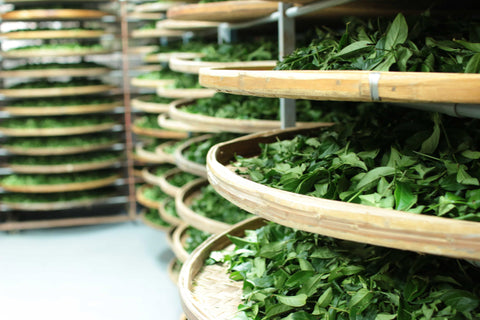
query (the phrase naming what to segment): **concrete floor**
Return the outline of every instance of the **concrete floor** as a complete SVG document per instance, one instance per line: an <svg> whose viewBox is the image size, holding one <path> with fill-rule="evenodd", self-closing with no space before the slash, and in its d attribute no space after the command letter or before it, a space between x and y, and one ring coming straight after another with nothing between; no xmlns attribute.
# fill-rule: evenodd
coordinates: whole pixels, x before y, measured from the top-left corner
<svg viewBox="0 0 480 320"><path fill-rule="evenodd" d="M167 266L173 255L170 250L163 232L151 229L139 223L131 223L42 230L22 231L14 234L0 233L0 318L12 320L36 319L91 320L102 319L129 320L178 320L182 312L176 286L170 280L167 273Z"/></svg>

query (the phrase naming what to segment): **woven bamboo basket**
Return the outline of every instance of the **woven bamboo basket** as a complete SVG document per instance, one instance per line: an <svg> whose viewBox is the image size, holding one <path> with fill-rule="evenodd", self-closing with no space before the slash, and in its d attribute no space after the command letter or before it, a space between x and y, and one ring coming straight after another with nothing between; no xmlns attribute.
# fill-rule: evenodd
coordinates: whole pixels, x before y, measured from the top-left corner
<svg viewBox="0 0 480 320"><path fill-rule="evenodd" d="M106 34L104 30L34 30L28 31L14 31L6 33L0 34L0 37L13 40L14 39L18 40L19 39L65 39L88 38L98 38Z"/></svg>
<svg viewBox="0 0 480 320"><path fill-rule="evenodd" d="M169 66L171 70L179 72L195 74L199 74L200 68L229 68L233 69L238 68L272 68L276 66L277 61L270 60L262 61L249 61L227 62L220 62L198 61L196 60L178 57L172 57L169 62Z"/></svg>
<svg viewBox="0 0 480 320"><path fill-rule="evenodd" d="M202 69L199 80L201 85L234 94L298 99L321 100L366 101L440 103L464 103L468 104L480 102L480 74L472 74L409 72L338 71L294 71L251 70L237 68L236 70L222 69Z"/></svg>
<svg viewBox="0 0 480 320"><path fill-rule="evenodd" d="M89 126L68 127L64 128L36 128L26 129L8 128L0 127L0 132L8 136L24 137L35 136L57 136L70 135L90 133L108 130L113 128L117 123L104 123L106 124L101 124Z"/></svg>
<svg viewBox="0 0 480 320"><path fill-rule="evenodd" d="M173 258L172 259L167 267L167 271L170 279L175 285L178 285L178 278L181 267L181 262L177 260L179 259Z"/></svg>
<svg viewBox="0 0 480 320"><path fill-rule="evenodd" d="M226 234L243 238L245 230L257 229L265 224L264 220L254 217L233 226L225 232L212 236L193 251L189 258L184 263L180 272L178 283L181 301L184 312L189 320L229 320L233 318L238 311L238 306L241 302L242 290L243 283L240 281L234 281L229 278L228 269L225 265L204 265L205 260L207 259L212 251L222 250L232 248L231 243Z"/></svg>
<svg viewBox="0 0 480 320"><path fill-rule="evenodd" d="M87 207L99 204L104 203L108 197L98 197L100 198L79 200L65 201L52 202L42 203L20 203L8 202L2 201L2 205L4 205L13 210L26 211L49 211L71 209L76 208Z"/></svg>
<svg viewBox="0 0 480 320"><path fill-rule="evenodd" d="M170 2L164 1L166 2L161 1L163 2L148 2L140 4L137 4L134 8L133 12L160 12L167 11L169 8L180 5L183 3L181 2Z"/></svg>
<svg viewBox="0 0 480 320"><path fill-rule="evenodd" d="M83 105L61 106L55 106L47 107L49 106L41 107L24 107L6 106L0 109L12 115L36 116L55 115L85 114L109 111L114 109L122 105L122 101L116 101L116 102L100 104L90 105Z"/></svg>
<svg viewBox="0 0 480 320"><path fill-rule="evenodd" d="M97 144L93 145L82 146L74 147L68 147L46 148L24 148L12 146L2 146L2 148L6 150L10 153L20 155L30 155L34 156L49 155L61 155L81 153L99 150L106 149L111 147L120 141L116 141L114 142Z"/></svg>
<svg viewBox="0 0 480 320"><path fill-rule="evenodd" d="M194 59L194 58L203 56L204 55L199 53L193 52L170 52L166 53L154 53L147 55L144 59L144 61L149 63L168 62L173 57L183 57L187 59Z"/></svg>
<svg viewBox="0 0 480 320"><path fill-rule="evenodd" d="M18 20L22 21L29 20L55 20L74 19L78 20L83 19L97 19L110 14L102 11L95 10L81 9L23 9L21 10L16 10L4 13L0 16L2 20Z"/></svg>
<svg viewBox="0 0 480 320"><path fill-rule="evenodd" d="M155 168L152 168L144 167L141 172L143 177L144 181L152 185L154 185L160 187L160 182L161 178L152 173L151 170Z"/></svg>
<svg viewBox="0 0 480 320"><path fill-rule="evenodd" d="M165 206L168 202L169 201L175 201L172 199L170 200L165 201L158 207L160 217L167 222L173 226L179 226L183 224L184 224L184 222L181 218L177 217L174 216L168 213L165 207Z"/></svg>
<svg viewBox="0 0 480 320"><path fill-rule="evenodd" d="M0 89L0 93L7 97L18 98L29 98L50 97L65 96L78 95L82 95L105 92L111 90L116 87L112 85L108 85L103 84L99 85L93 85L73 87L55 87L51 88L17 89Z"/></svg>
<svg viewBox="0 0 480 320"><path fill-rule="evenodd" d="M212 147L207 156L207 168L209 181L219 194L243 209L277 223L294 228L337 238L393 248L467 259L480 260L480 223L456 220L432 216L415 214L405 212L307 196L276 189L253 182L236 174L229 164L235 156L252 157L257 155L259 151L258 143L268 143L291 138L300 133L309 134L307 129L289 129L260 133L232 140Z"/></svg>
<svg viewBox="0 0 480 320"><path fill-rule="evenodd" d="M182 37L184 33L184 32L179 30L159 29L140 29L136 30L131 31L131 37L134 38L145 38L164 37Z"/></svg>
<svg viewBox="0 0 480 320"><path fill-rule="evenodd" d="M142 205L149 208L154 209L158 209L162 204L162 202L158 202L145 197L144 192L148 189L153 187L151 186L146 184L136 189L136 200Z"/></svg>
<svg viewBox="0 0 480 320"><path fill-rule="evenodd" d="M160 79L156 80L150 79L132 78L131 81L131 85L133 86L147 88L151 88L164 87L175 84L175 79Z"/></svg>
<svg viewBox="0 0 480 320"><path fill-rule="evenodd" d="M175 186L171 185L167 180L176 174L177 174L183 171L177 168L173 168L164 173L159 179L159 186L162 190L163 192L172 197L176 197L180 190L180 188Z"/></svg>
<svg viewBox="0 0 480 320"><path fill-rule="evenodd" d="M221 22L236 22L255 19L265 17L274 12L277 11L277 3L265 1L227 1L208 3L191 4L170 8L167 12L167 18L178 20L195 20Z"/></svg>
<svg viewBox="0 0 480 320"><path fill-rule="evenodd" d="M156 23L156 28L161 28L175 30L182 30L186 31L195 30L200 30L213 28L217 28L220 23L216 22L205 21L201 21L195 20L197 21L188 20L190 21L181 20L165 19Z"/></svg>
<svg viewBox="0 0 480 320"><path fill-rule="evenodd" d="M171 119L168 114L160 114L158 117L158 124L162 127L166 129L173 130L179 130L189 132L205 132L210 131L208 126L204 126L192 124L185 122Z"/></svg>
<svg viewBox="0 0 480 320"><path fill-rule="evenodd" d="M169 158L165 156L162 156L154 152L151 152L144 149L144 145L141 143L137 143L135 149L137 154L144 162L151 163L159 163L157 164L164 163L171 163Z"/></svg>
<svg viewBox="0 0 480 320"><path fill-rule="evenodd" d="M232 226L226 223L208 218L198 214L190 208L192 201L197 197L201 195L201 188L209 184L206 179L199 179L188 183L180 189L180 191L175 198L175 202L178 214L182 219L186 223L197 229L213 234L221 233L228 229ZM222 210L222 208L218 208L218 210Z"/></svg>
<svg viewBox="0 0 480 320"><path fill-rule="evenodd" d="M132 125L132 130L135 134L159 138L168 139L183 139L189 136L187 132L174 131L159 129L143 128L138 126L134 125Z"/></svg>
<svg viewBox="0 0 480 320"><path fill-rule="evenodd" d="M175 163L181 170L197 175L201 177L207 177L207 173L206 166L202 164L191 161L185 158L183 154L185 150L189 148L192 144L208 140L214 135L210 134L205 134L207 135L202 135L188 140L183 143L175 150L174 155Z"/></svg>
<svg viewBox="0 0 480 320"><path fill-rule="evenodd" d="M140 96L140 98L132 99L131 102L132 107L139 110L149 113L161 113L168 112L169 108L169 104L164 104L149 102L143 101ZM142 98L146 98L145 96Z"/></svg>
<svg viewBox="0 0 480 320"><path fill-rule="evenodd" d="M213 96L217 91L212 89L198 88L200 89L171 89L162 87L158 87L156 92L158 96L169 98L177 99L194 98L208 98Z"/></svg>
<svg viewBox="0 0 480 320"><path fill-rule="evenodd" d="M14 192L29 193L49 193L62 192L77 191L93 189L103 187L111 184L121 177L118 173L109 177L103 178L101 179L83 182L78 182L62 184L54 185L16 185L12 186L10 185L0 184L0 187L8 191Z"/></svg>
<svg viewBox="0 0 480 320"><path fill-rule="evenodd" d="M0 56L7 58L24 58L47 57L55 57L78 56L108 54L112 53L112 50L108 49L94 49L87 48L83 49L46 49L24 50L12 50L0 52Z"/></svg>
<svg viewBox="0 0 480 320"><path fill-rule="evenodd" d="M146 210L147 209L143 209L139 215L140 220L146 225L151 228L165 232L169 231L169 227L158 225L152 222L145 218Z"/></svg>
<svg viewBox="0 0 480 320"><path fill-rule="evenodd" d="M118 158L100 161L96 162L88 163L68 164L58 165L29 165L7 164L8 167L15 172L22 173L64 173L86 171L94 170L111 167L112 166L119 163L122 157L116 157Z"/></svg>
<svg viewBox="0 0 480 320"><path fill-rule="evenodd" d="M130 12L126 15L131 19L146 20L160 20L165 18L165 14L164 13L156 12Z"/></svg>
<svg viewBox="0 0 480 320"><path fill-rule="evenodd" d="M182 224L178 226L177 227L173 233L173 237L172 238L173 242L171 248L178 260L182 262L182 263L186 261L188 258L190 254L185 250L184 246L187 238L186 231L188 227L188 225L184 224Z"/></svg>
<svg viewBox="0 0 480 320"><path fill-rule="evenodd" d="M224 132L247 133L251 133L268 130L279 129L281 126L281 122L277 120L263 120L251 119L247 120L241 119L235 119L221 118L186 112L181 109L185 106L193 103L196 101L189 99L184 99L180 100L176 100L170 104L169 114L173 119L204 128L209 128L208 132ZM332 123L312 122L296 122L296 127L327 126L333 125Z"/></svg>
<svg viewBox="0 0 480 320"><path fill-rule="evenodd" d="M90 68L69 68L47 69L21 70L6 70L0 71L0 78L24 78L55 77L59 77L67 75L74 77L77 76L90 76L103 75L109 72L111 69L104 67L94 67Z"/></svg>
<svg viewBox="0 0 480 320"><path fill-rule="evenodd" d="M160 158L165 160L164 162L168 163L175 164L175 159L173 155L165 151L165 148L170 146L176 143L176 141L167 141L157 146L155 150L155 154Z"/></svg>

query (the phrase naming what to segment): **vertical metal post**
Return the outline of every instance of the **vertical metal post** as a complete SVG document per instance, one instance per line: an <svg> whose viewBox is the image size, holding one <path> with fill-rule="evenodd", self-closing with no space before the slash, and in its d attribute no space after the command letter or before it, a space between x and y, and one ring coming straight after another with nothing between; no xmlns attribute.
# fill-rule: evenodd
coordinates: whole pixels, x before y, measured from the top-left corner
<svg viewBox="0 0 480 320"><path fill-rule="evenodd" d="M124 109L125 147L127 159L127 177L129 194L128 199L128 214L130 219L136 219L137 215L136 208L135 185L133 150L133 140L131 127L132 121L132 115L130 101L130 83L129 78L128 39L127 5L126 0L120 0L121 33L122 43L122 64Z"/></svg>
<svg viewBox="0 0 480 320"><path fill-rule="evenodd" d="M278 7L279 16L278 23L279 54L279 60L282 60L284 56L290 54L295 49L295 23L294 19L286 16L286 10L293 5L279 2ZM280 98L280 112L281 128L283 129L295 126L296 118L296 105L295 100L291 99Z"/></svg>
<svg viewBox="0 0 480 320"><path fill-rule="evenodd" d="M220 23L217 29L218 44L235 42L237 39L237 31L231 28L228 23Z"/></svg>

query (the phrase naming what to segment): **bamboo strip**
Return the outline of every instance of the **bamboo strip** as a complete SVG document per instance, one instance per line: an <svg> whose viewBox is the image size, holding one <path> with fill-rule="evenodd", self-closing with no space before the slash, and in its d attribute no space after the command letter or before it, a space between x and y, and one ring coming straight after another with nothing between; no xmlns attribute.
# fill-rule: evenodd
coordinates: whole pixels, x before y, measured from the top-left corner
<svg viewBox="0 0 480 320"><path fill-rule="evenodd" d="M4 13L0 16L2 20L18 20L22 21L27 20L43 20L66 19L93 19L100 18L104 16L109 15L109 13L101 11L96 10L80 9L24 9L20 10L16 10Z"/></svg>
<svg viewBox="0 0 480 320"><path fill-rule="evenodd" d="M248 67L249 68L274 68L278 61L269 60L265 61L249 61L227 62L219 62L199 61L176 56L175 56L170 59L169 64L170 69L174 71L181 72L185 73L198 74L201 68L231 68L231 69Z"/></svg>
<svg viewBox="0 0 480 320"><path fill-rule="evenodd" d="M20 155L31 155L35 156L48 155L61 155L70 154L81 153L99 150L106 149L111 147L120 141L117 141L109 143L104 143L93 145L82 146L76 147L69 147L47 148L24 148L12 146L2 146L2 148L6 150L10 153Z"/></svg>
<svg viewBox="0 0 480 320"><path fill-rule="evenodd" d="M55 165L27 165L9 164L6 166L15 172L22 173L64 173L86 171L94 170L98 169L107 168L120 163L121 157L117 157L117 158L100 161L92 163L86 163Z"/></svg>
<svg viewBox="0 0 480 320"><path fill-rule="evenodd" d="M69 68L47 69L21 70L4 70L0 71L0 77L2 78L23 77L27 78L50 77L59 77L67 75L72 76L88 76L103 75L111 71L111 69L106 67L94 67L92 68Z"/></svg>
<svg viewBox="0 0 480 320"><path fill-rule="evenodd" d="M81 134L90 133L108 130L113 128L117 123L104 123L106 124L101 124L89 126L82 126L66 128L8 128L0 127L0 132L8 136L24 137L35 136L59 136Z"/></svg>
<svg viewBox="0 0 480 320"><path fill-rule="evenodd" d="M111 90L116 87L112 85L103 85L92 85L73 87L63 87L44 88L22 89L0 89L0 93L7 97L20 98L28 98L51 97L77 95L83 95L104 92Z"/></svg>
<svg viewBox="0 0 480 320"><path fill-rule="evenodd" d="M121 101L116 101L116 102L100 104L90 105L83 105L61 106L56 106L28 107L24 107L6 106L0 109L12 115L36 116L53 115L81 114L83 114L102 112L112 110L122 105Z"/></svg>
<svg viewBox="0 0 480 320"><path fill-rule="evenodd" d="M0 34L0 37L7 39L46 39L66 39L89 38L97 38L101 37L106 34L104 30L31 30L27 31L14 31Z"/></svg>
<svg viewBox="0 0 480 320"><path fill-rule="evenodd" d="M195 137L186 141L179 146L177 148L174 153L175 164L182 170L205 178L207 177L207 173L206 166L195 162L191 161L184 157L183 152L187 149L193 144L199 142L205 141L209 139L214 136L212 134L200 135L202 136Z"/></svg>

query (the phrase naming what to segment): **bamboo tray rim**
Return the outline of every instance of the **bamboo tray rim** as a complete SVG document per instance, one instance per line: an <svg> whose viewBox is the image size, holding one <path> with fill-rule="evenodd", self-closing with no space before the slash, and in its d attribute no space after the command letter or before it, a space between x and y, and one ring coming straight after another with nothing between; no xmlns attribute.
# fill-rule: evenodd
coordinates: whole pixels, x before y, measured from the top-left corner
<svg viewBox="0 0 480 320"><path fill-rule="evenodd" d="M123 156L118 156L118 157L111 159L104 160L95 162L79 163L69 164L45 165L29 165L7 164L7 168L8 167L15 172L26 173L66 173L73 172L86 171L100 169L109 167L119 163Z"/></svg>
<svg viewBox="0 0 480 320"><path fill-rule="evenodd" d="M399 211L312 197L272 188L251 181L238 175L223 164L231 160L233 149L237 155L252 156L257 151L258 142L266 143L292 137L298 133L307 133L308 129L287 129L270 131L242 137L216 145L210 149L207 158L208 179L217 192L241 208L277 223L293 228L347 240L394 248L475 260L480 260L480 222L463 221L427 215L421 215ZM237 149L243 145L249 145L249 155Z"/></svg>
<svg viewBox="0 0 480 320"><path fill-rule="evenodd" d="M118 123L114 122L107 123L88 126L67 127L55 128L38 128L26 129L8 128L0 127L0 132L1 132L8 136L24 137L33 136L47 136L68 135L72 135L97 132L108 130L114 127Z"/></svg>
<svg viewBox="0 0 480 320"><path fill-rule="evenodd" d="M189 99L175 101L170 104L169 113L172 118L187 123L199 126L201 128L209 128L208 132L224 132L247 133L252 133L261 131L279 129L281 126L281 121L277 120L271 120L249 119L248 120L240 119L221 118L187 112L180 110L185 106L193 103L196 101ZM317 127L322 126L329 126L333 123L321 122L296 122L296 127L306 127L313 126Z"/></svg>
<svg viewBox="0 0 480 320"><path fill-rule="evenodd" d="M62 68L48 69L26 70L4 70L0 71L0 77L6 78L13 77L51 77L64 76L67 74L70 76L79 76L100 75L105 74L111 71L111 69L107 67L93 67L91 68Z"/></svg>
<svg viewBox="0 0 480 320"><path fill-rule="evenodd" d="M176 285L178 285L178 278L181 266L178 265L179 260L175 257L171 259L168 265L167 270L170 280ZM177 269L177 270L175 269L176 267Z"/></svg>
<svg viewBox="0 0 480 320"><path fill-rule="evenodd" d="M183 224L184 224L184 222L181 218L168 214L165 207L169 202L170 201L174 201L173 197L165 201L159 206L158 211L161 218L169 223L173 226L179 226Z"/></svg>
<svg viewBox="0 0 480 320"><path fill-rule="evenodd" d="M142 111L150 113L159 113L168 112L169 108L169 104L163 104L143 101L139 98L143 98L141 97L138 98L132 99L131 102L132 107L133 107ZM147 96L142 96L145 97Z"/></svg>
<svg viewBox="0 0 480 320"><path fill-rule="evenodd" d="M127 14L127 18L133 19L144 20L157 20L164 19L165 17L165 13L159 12L128 12Z"/></svg>
<svg viewBox="0 0 480 320"><path fill-rule="evenodd" d="M156 169L155 168L151 168L145 167L141 170L142 176L145 181L146 182L152 185L154 185L160 187L160 177L155 175L149 171L152 169Z"/></svg>
<svg viewBox="0 0 480 320"><path fill-rule="evenodd" d="M0 15L1 19L6 20L49 20L54 18L57 19L91 19L100 18L109 15L109 13L102 11L98 10L84 9L67 9L61 8L59 9L19 9L4 13Z"/></svg>
<svg viewBox="0 0 480 320"><path fill-rule="evenodd" d="M136 198L139 203L144 206L153 209L157 209L162 205L162 201L158 202L145 197L144 192L148 189L154 188L153 187L153 186L146 184L145 184L136 189Z"/></svg>
<svg viewBox="0 0 480 320"><path fill-rule="evenodd" d="M171 163L169 158L165 157L153 152L148 151L144 149L144 144L142 143L137 143L135 147L135 150L138 156L139 156L145 160L148 160L145 162L161 164L162 163Z"/></svg>
<svg viewBox="0 0 480 320"><path fill-rule="evenodd" d="M213 96L217 91L213 89L202 88L186 89L173 89L158 87L156 92L158 96L169 98L177 99L190 98L208 98Z"/></svg>
<svg viewBox="0 0 480 320"><path fill-rule="evenodd" d="M173 30L182 30L186 31L204 29L213 28L217 28L221 23L212 21L190 20L187 21L183 20L163 19L165 20L159 21L156 24L157 28L163 28Z"/></svg>
<svg viewBox="0 0 480 320"><path fill-rule="evenodd" d="M188 227L188 225L184 223L180 224L180 226L179 224L173 233L172 239L173 241L172 245L173 244L171 248L175 255L178 259L180 261L183 263L187 260L190 255L185 249L183 246L184 242L185 244L186 235L185 233Z"/></svg>
<svg viewBox="0 0 480 320"><path fill-rule="evenodd" d="M3 56L5 58L24 58L47 57L75 56L80 56L102 54L107 54L112 53L112 49L88 49L74 49L76 50L68 49L54 49L20 50L12 50L0 52L0 56Z"/></svg>
<svg viewBox="0 0 480 320"><path fill-rule="evenodd" d="M132 124L132 130L135 134L155 137L159 138L170 139L182 139L188 137L188 132L173 131L161 129L141 128L134 124L133 126Z"/></svg>
<svg viewBox="0 0 480 320"><path fill-rule="evenodd" d="M278 61L276 60L247 61L220 62L206 61L200 61L176 56L170 57L169 65L170 69L174 71L188 73L199 74L201 68L263 68L274 68Z"/></svg>
<svg viewBox="0 0 480 320"><path fill-rule="evenodd" d="M1 184L0 183L0 187L7 191L29 193L51 193L73 191L78 191L85 190L94 189L108 185L112 183L122 176L119 174L112 174L114 175L105 178L94 180L82 182L77 182L61 184L51 185L18 185L12 186Z"/></svg>
<svg viewBox="0 0 480 320"><path fill-rule="evenodd" d="M149 13L156 12L162 12L167 10L172 7L180 5L183 2L173 1L167 1L163 2L148 2L140 4L137 4L134 8L133 12Z"/></svg>
<svg viewBox="0 0 480 320"><path fill-rule="evenodd" d="M234 1L226 1L206 3L202 3L188 4L171 8L167 12L167 18L179 20L196 20L220 22L232 22L250 20L267 16L278 9L277 2L249 0L236 0Z"/></svg>
<svg viewBox="0 0 480 320"><path fill-rule="evenodd" d="M6 33L0 34L0 38L11 39L51 39L74 38L97 38L107 34L104 30L29 30L27 31L13 31Z"/></svg>
<svg viewBox="0 0 480 320"><path fill-rule="evenodd" d="M239 237L244 236L245 230L256 229L262 226L266 223L263 219L257 217L253 217L232 226L227 230L221 233L212 236L195 249L184 263L181 269L179 276L178 284L181 301L184 312L189 320L231 319L237 310L238 304L233 303L232 297L238 297L238 303L241 303L242 289L242 282L229 279L228 268L224 265L204 266L204 262L209 255L211 251L222 250L228 247L232 244L227 235L231 235ZM208 278L203 279L203 285L196 282L205 270L217 276L215 282ZM216 310L221 314L214 314L207 308L212 305L208 300L210 291L212 297L216 297ZM206 289L201 292L195 293L197 288ZM221 292L224 299L219 300L218 293ZM227 313L232 309L232 314ZM209 285L202 286L208 282Z"/></svg>
<svg viewBox="0 0 480 320"><path fill-rule="evenodd" d="M156 157L160 157L165 160L165 162L172 164L175 164L175 160L173 156L165 151L164 152L164 148L168 147L176 143L176 141L167 141L158 145L155 149L155 154L158 156Z"/></svg>
<svg viewBox="0 0 480 320"><path fill-rule="evenodd" d="M111 147L121 141L117 140L116 141L105 143L101 143L92 145L73 147L60 147L54 148L50 147L38 148L25 148L6 146L1 146L8 151L13 154L24 155L55 155L72 154L105 149Z"/></svg>
<svg viewBox="0 0 480 320"><path fill-rule="evenodd" d="M170 196L174 198L179 193L180 189L180 188L170 184L167 180L174 175L182 172L183 171L178 168L175 168L168 170L162 175L158 178L159 186L163 192Z"/></svg>
<svg viewBox="0 0 480 320"><path fill-rule="evenodd" d="M115 85L101 84L99 85L93 85L70 87L63 87L45 88L23 89L0 89L0 94L9 97L31 98L48 97L66 96L75 95L83 95L108 91L114 89Z"/></svg>
<svg viewBox="0 0 480 320"><path fill-rule="evenodd" d="M193 144L199 142L207 140L214 136L212 134L207 134L199 136L189 139L184 142L175 150L174 155L175 163L181 170L197 175L201 177L207 178L207 172L206 165L204 165L191 161L184 157L183 152L189 147Z"/></svg>
<svg viewBox="0 0 480 320"><path fill-rule="evenodd" d="M153 63L160 62L169 62L170 59L175 56L183 57L188 58L195 58L203 56L203 54L194 52L181 52L179 51L177 52L154 53L147 54L144 58L144 61Z"/></svg>
<svg viewBox="0 0 480 320"><path fill-rule="evenodd" d="M211 131L209 127L207 126L197 125L187 122L171 119L169 115L167 114L160 114L158 117L158 123L161 127L172 130L179 130L189 132L206 132Z"/></svg>
<svg viewBox="0 0 480 320"><path fill-rule="evenodd" d="M134 38L138 38L157 37L182 37L184 33L183 31L167 29L136 29L138 30L133 30L131 33L131 37Z"/></svg>
<svg viewBox="0 0 480 320"><path fill-rule="evenodd" d="M77 105L57 106L27 107L23 107L7 106L0 108L0 110L7 112L12 115L27 115L31 116L42 115L55 115L78 114L84 114L101 112L111 110L121 106L123 102L119 101L116 101L111 103L96 104L90 105Z"/></svg>
<svg viewBox="0 0 480 320"><path fill-rule="evenodd" d="M96 198L79 200L50 202L35 202L31 203L11 202L2 201L1 203L9 208L13 210L32 211L42 211L61 210L75 208L90 206L103 203L107 199L110 197L106 196L101 196Z"/></svg>
<svg viewBox="0 0 480 320"><path fill-rule="evenodd" d="M175 198L175 203L178 213L182 220L196 229L213 234L217 234L226 231L232 226L224 222L218 221L201 215L192 210L190 207L191 202L197 197L201 195L199 190L203 187L209 185L208 180L204 179L197 179L183 186Z"/></svg>
<svg viewBox="0 0 480 320"><path fill-rule="evenodd" d="M223 68L205 68L200 71L199 81L201 85L225 92L236 94L299 99L325 100L364 101L446 103L462 103L471 104L480 102L480 91L476 89L480 86L480 74L425 72L381 72L354 70L339 71L335 70L320 71L316 70L254 70L246 68L227 69Z"/></svg>
<svg viewBox="0 0 480 320"><path fill-rule="evenodd" d="M152 88L163 87L167 86L172 85L175 83L175 79L160 79L156 80L150 79L142 79L137 77L131 79L131 84L132 86L141 87Z"/></svg>
<svg viewBox="0 0 480 320"><path fill-rule="evenodd" d="M139 217L142 222L143 223L147 226L154 229L161 231L166 232L168 231L170 227L169 227L158 225L149 221L145 216L147 211L146 209L145 209L140 212Z"/></svg>

